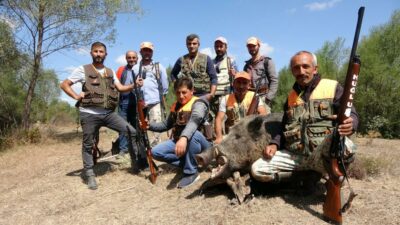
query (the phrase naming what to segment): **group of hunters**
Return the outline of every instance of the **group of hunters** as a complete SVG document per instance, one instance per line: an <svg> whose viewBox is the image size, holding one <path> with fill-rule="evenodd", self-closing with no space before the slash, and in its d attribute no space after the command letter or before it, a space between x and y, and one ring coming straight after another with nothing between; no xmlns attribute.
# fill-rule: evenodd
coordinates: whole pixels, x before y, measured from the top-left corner
<svg viewBox="0 0 400 225"><path fill-rule="evenodd" d="M94 62L76 68L69 77L61 83L61 88L71 97L79 102L79 114L83 135L82 148L83 170L82 174L89 189L98 189L94 171L93 146L98 139L99 128L105 126L119 132L119 157L133 157L128 153L130 148L135 153L134 173L146 170L149 166L143 146L136 144L139 126L137 106L138 94L142 95L145 103L148 125L147 129L152 132L150 142L152 147L151 154L154 159L180 167L183 171L183 175L176 187L183 188L193 184L199 177L195 155L205 150L214 144L219 144L232 126L247 115L253 99L258 100L253 114L268 115L271 111L271 103L275 96L278 88L278 78L273 60L260 54L261 41L255 37L251 37L247 40L246 45L251 58L245 62L244 71L239 71L233 59L227 55L228 41L223 37L215 38L214 47L217 56L213 59L199 51L200 39L197 34L190 34L186 38L188 53L177 59L170 74L176 97L168 115L164 114L164 98L168 90L168 78L164 66L152 60L154 45L150 42L143 42L140 46L141 59L139 63L136 51L126 51L126 65L118 68L117 73L103 64L108 51L102 42L93 42L90 53ZM335 120L340 104L343 88L337 81L322 78L318 71L317 58L312 52L300 51L290 58L290 69L296 81L283 107L284 113L280 130L272 135L272 140L263 152L263 157L252 164L251 176L258 181L267 182L276 180L277 176L296 170L313 170L325 175L332 128L336 127ZM339 134L346 137L346 158L351 158L355 150L354 144L348 137L356 131L358 124L358 115L353 106L349 117L338 128ZM160 132L171 130L168 140L161 142ZM76 94L71 85L82 82L82 91ZM118 113L114 111L118 106Z"/></svg>

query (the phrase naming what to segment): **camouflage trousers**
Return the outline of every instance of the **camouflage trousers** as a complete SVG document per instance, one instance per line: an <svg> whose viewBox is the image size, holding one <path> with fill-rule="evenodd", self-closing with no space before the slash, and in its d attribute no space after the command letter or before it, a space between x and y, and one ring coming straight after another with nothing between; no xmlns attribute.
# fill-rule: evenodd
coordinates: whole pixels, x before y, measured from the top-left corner
<svg viewBox="0 0 400 225"><path fill-rule="evenodd" d="M256 161L252 164L251 173L254 178L259 181L263 182L267 182L274 181L278 177L286 176L283 174L290 174L290 172L297 171L312 170L318 172L323 175L328 174L325 165L326 159L329 159L329 154L332 137L332 135L328 135L324 140L317 148L317 149L308 156L296 154L292 152L285 150L278 150L275 155L271 159L267 159L261 158ZM356 146L350 139L346 137L345 140L346 149L344 154L344 158L347 159L353 156L356 152Z"/></svg>
<svg viewBox="0 0 400 225"><path fill-rule="evenodd" d="M161 108L161 104L159 103L157 104L156 104L148 106L148 119L149 123L153 123L160 122L162 121ZM153 147L160 143L161 143L161 133L156 132L148 131L150 145Z"/></svg>

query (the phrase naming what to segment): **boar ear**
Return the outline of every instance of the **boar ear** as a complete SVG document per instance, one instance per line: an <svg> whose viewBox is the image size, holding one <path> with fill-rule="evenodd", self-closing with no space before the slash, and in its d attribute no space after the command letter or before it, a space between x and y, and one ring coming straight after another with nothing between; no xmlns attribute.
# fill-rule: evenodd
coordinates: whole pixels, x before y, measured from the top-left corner
<svg viewBox="0 0 400 225"><path fill-rule="evenodd" d="M258 116L256 117L251 121L249 123L247 127L247 128L249 132L250 133L255 134L259 134L264 121L263 118L264 117Z"/></svg>

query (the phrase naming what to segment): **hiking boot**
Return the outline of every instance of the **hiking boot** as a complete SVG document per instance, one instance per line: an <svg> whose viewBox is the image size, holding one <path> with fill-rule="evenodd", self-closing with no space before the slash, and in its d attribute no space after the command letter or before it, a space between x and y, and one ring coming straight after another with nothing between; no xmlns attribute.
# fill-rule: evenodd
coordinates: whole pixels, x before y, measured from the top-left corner
<svg viewBox="0 0 400 225"><path fill-rule="evenodd" d="M97 183L95 177L96 176L88 176L87 179L87 184L88 188L92 190L96 190L97 188Z"/></svg>
<svg viewBox="0 0 400 225"><path fill-rule="evenodd" d="M200 177L198 173L194 173L196 174L184 174L183 178L180 180L177 186L177 188L184 188L190 186L196 182L196 181L200 179Z"/></svg>
<svg viewBox="0 0 400 225"><path fill-rule="evenodd" d="M137 174L139 174L141 172L145 172L150 171L149 166L147 162L147 159L145 158L141 158L143 159L136 160L134 164L131 169L132 169L132 173Z"/></svg>

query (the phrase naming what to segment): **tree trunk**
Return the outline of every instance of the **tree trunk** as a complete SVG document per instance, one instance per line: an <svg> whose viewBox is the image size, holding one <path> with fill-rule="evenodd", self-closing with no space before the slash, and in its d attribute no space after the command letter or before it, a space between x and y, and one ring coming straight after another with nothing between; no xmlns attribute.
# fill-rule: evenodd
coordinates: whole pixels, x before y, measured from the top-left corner
<svg viewBox="0 0 400 225"><path fill-rule="evenodd" d="M24 106L24 109L22 121L22 125L25 130L29 129L30 125L30 120L31 106L34 96L34 92L36 85L36 83L40 75L40 67L42 59L42 49L44 30L44 14L45 6L43 2L39 2L39 13L37 31L38 36L37 43L35 40L34 46L34 60L32 76L30 82L27 95ZM33 37L34 40L37 38Z"/></svg>

